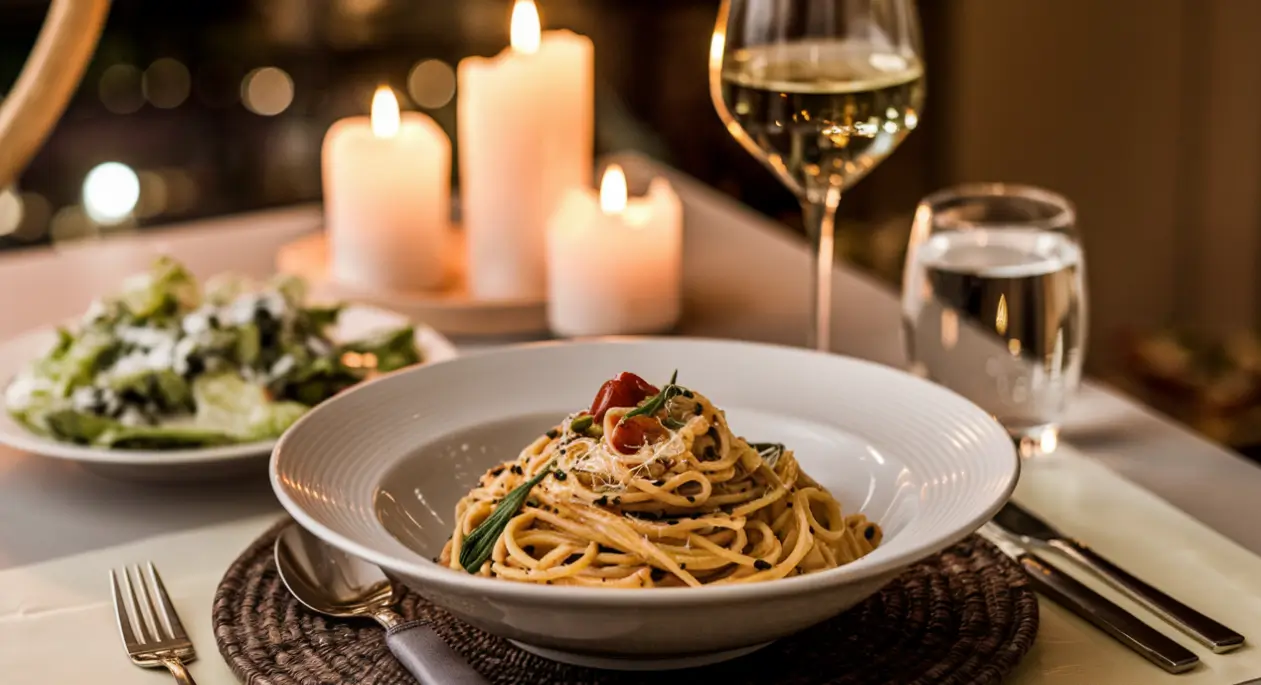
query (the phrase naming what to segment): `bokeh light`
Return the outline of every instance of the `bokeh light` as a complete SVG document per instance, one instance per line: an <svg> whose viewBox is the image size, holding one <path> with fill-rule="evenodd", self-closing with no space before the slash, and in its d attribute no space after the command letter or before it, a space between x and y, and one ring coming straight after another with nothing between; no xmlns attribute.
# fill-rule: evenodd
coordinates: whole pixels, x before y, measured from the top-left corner
<svg viewBox="0 0 1261 685"><path fill-rule="evenodd" d="M162 58L153 62L145 71L142 78L142 90L146 99L156 107L166 109L178 107L188 98L191 88L191 77L187 67L174 58Z"/></svg>
<svg viewBox="0 0 1261 685"><path fill-rule="evenodd" d="M199 195L199 188L196 180L190 171L178 168L162 170L161 174L166 194L166 214L178 214L190 211L195 208Z"/></svg>
<svg viewBox="0 0 1261 685"><path fill-rule="evenodd" d="M386 0L340 0L339 7L342 12L352 17L365 17L376 13L382 9L386 4Z"/></svg>
<svg viewBox="0 0 1261 685"><path fill-rule="evenodd" d="M30 192L22 192L19 196L22 209L22 214L19 226L10 234L12 238L26 242L30 242L38 240L44 236L48 230L52 209L48 200L38 193Z"/></svg>
<svg viewBox="0 0 1261 685"><path fill-rule="evenodd" d="M21 225L24 213L22 200L16 190L11 187L0 191L0 236L6 236L15 233Z"/></svg>
<svg viewBox="0 0 1261 685"><path fill-rule="evenodd" d="M407 84L409 96L420 106L429 109L436 109L446 106L454 97L457 83L454 69L442 60L432 59L418 62L409 73Z"/></svg>
<svg viewBox="0 0 1261 685"><path fill-rule="evenodd" d="M144 97L141 71L132 64L113 64L103 72L98 85L98 94L106 109L116 114L129 114L138 111L144 104Z"/></svg>
<svg viewBox="0 0 1261 685"><path fill-rule="evenodd" d="M123 222L130 217L138 202L140 194L140 183L137 173L126 165L118 162L105 162L92 169L86 176L83 186L83 208L87 216L99 224L111 225Z"/></svg>
<svg viewBox="0 0 1261 685"><path fill-rule="evenodd" d="M162 214L168 206L168 192L166 179L160 174L154 171L139 171L138 176L140 190L138 203L135 209L135 216L142 218L149 218Z"/></svg>
<svg viewBox="0 0 1261 685"><path fill-rule="evenodd" d="M275 67L262 67L249 72L242 81L241 97L244 104L250 111L263 116L273 116L281 113L290 106L294 97L294 85L290 76L282 69Z"/></svg>
<svg viewBox="0 0 1261 685"><path fill-rule="evenodd" d="M53 216L50 223L50 235L53 243L63 243L99 237L99 225L89 218L82 207L77 204L60 208Z"/></svg>
<svg viewBox="0 0 1261 685"><path fill-rule="evenodd" d="M1043 454L1049 454L1056 451L1058 444L1058 431L1053 429L1045 431L1041 436L1039 446Z"/></svg>

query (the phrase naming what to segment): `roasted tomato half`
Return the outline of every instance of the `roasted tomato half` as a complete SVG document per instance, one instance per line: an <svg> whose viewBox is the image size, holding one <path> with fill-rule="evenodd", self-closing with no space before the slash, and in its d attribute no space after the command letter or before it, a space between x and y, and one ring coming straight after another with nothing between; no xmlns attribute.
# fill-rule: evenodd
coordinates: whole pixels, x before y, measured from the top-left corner
<svg viewBox="0 0 1261 685"><path fill-rule="evenodd" d="M633 454L643 447L654 443L669 437L669 432L659 419L642 415L626 418L618 422L609 438L609 444L616 450L624 454Z"/></svg>
<svg viewBox="0 0 1261 685"><path fill-rule="evenodd" d="M590 409L591 414L597 423L602 422L608 409L618 407L635 407L647 397L657 394L659 390L634 373L626 372L621 372L614 378L603 384L594 399Z"/></svg>

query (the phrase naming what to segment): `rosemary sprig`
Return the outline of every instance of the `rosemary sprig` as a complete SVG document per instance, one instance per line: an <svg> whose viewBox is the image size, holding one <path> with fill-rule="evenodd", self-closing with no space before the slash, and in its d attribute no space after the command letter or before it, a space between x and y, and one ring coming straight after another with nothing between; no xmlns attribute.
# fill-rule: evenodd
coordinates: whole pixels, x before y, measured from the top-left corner
<svg viewBox="0 0 1261 685"><path fill-rule="evenodd" d="M552 471L556 461L552 461L528 481L514 489L504 497L494 511L463 540L459 561L462 567L469 573L476 573L490 557L498 540L509 521L515 516L527 500L532 489Z"/></svg>
<svg viewBox="0 0 1261 685"><path fill-rule="evenodd" d="M768 467L773 468L786 449L782 443L750 443L750 446L754 448L759 454Z"/></svg>
<svg viewBox="0 0 1261 685"><path fill-rule="evenodd" d="M667 402L677 396L691 396L691 391L676 384L677 376L677 370L675 370L666 386L658 393L648 398L633 410L622 416L620 422L635 416L647 416L651 417L664 408ZM675 429L682 427L683 423L668 416L662 423L668 427Z"/></svg>

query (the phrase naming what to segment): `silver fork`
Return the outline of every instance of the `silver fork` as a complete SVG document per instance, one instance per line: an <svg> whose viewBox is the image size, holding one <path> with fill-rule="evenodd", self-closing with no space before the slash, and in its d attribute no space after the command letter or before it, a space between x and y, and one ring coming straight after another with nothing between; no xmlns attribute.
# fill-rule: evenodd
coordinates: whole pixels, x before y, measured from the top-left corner
<svg viewBox="0 0 1261 685"><path fill-rule="evenodd" d="M120 587L119 575L110 570L112 592L119 629L128 654L134 664L147 668L166 667L181 685L196 685L183 663L195 660L195 651L175 611L169 596L154 565L150 561L147 565L148 583L139 564L121 572L122 583Z"/></svg>

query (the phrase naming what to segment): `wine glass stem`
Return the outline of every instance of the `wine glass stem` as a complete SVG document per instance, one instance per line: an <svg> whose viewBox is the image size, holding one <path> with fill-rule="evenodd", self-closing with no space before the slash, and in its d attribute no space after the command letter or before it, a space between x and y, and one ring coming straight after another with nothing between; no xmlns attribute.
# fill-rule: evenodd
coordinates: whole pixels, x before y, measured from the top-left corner
<svg viewBox="0 0 1261 685"><path fill-rule="evenodd" d="M807 344L810 348L822 351L831 351L832 282L835 250L835 220L840 198L840 188L833 187L811 193L802 201L803 217L806 230L813 244L811 307L811 322Z"/></svg>

